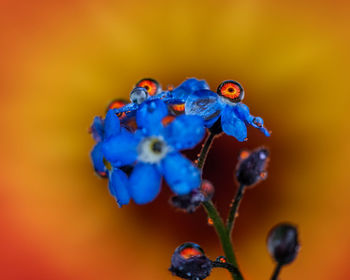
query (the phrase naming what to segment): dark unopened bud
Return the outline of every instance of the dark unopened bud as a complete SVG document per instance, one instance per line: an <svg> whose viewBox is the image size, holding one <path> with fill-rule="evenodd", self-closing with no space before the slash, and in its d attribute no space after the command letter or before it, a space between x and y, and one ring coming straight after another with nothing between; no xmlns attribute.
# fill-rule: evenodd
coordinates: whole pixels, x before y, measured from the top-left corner
<svg viewBox="0 0 350 280"><path fill-rule="evenodd" d="M269 232L267 242L268 250L270 254L274 259L278 263L282 265L288 264L292 262L296 257L300 248L298 238L298 233L296 227L292 225L287 223L283 223L276 226Z"/></svg>
<svg viewBox="0 0 350 280"><path fill-rule="evenodd" d="M185 243L177 247L171 259L171 266L169 269L173 274L181 278L185 279L196 280L200 280L204 279L209 276L212 268L212 263L206 256L202 248L198 245L194 243L188 242L190 243Z"/></svg>
<svg viewBox="0 0 350 280"><path fill-rule="evenodd" d="M208 181L207 180L203 180L203 181L200 188L192 190L189 194L183 195L176 195L170 198L170 204L176 208L183 210L186 212L191 213L195 211L200 205L201 203L210 199L211 199L214 193L214 188L212 184Z"/></svg>
<svg viewBox="0 0 350 280"><path fill-rule="evenodd" d="M246 186L250 186L255 184L261 180L266 179L267 175L266 168L267 163L269 159L269 151L265 148L259 148L251 152L247 151L242 151L240 155L240 160L237 166L236 177L239 183Z"/></svg>

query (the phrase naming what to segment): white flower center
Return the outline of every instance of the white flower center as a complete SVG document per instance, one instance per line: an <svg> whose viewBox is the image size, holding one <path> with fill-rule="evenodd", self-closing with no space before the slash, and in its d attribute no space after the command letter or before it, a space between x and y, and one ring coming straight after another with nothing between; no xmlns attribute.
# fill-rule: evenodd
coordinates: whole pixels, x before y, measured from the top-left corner
<svg viewBox="0 0 350 280"><path fill-rule="evenodd" d="M166 144L166 142L162 139L164 138L156 137L148 137L150 138L146 138L139 143L138 148L138 159L143 162L150 163L157 163L161 161L166 155L169 150L169 148Z"/></svg>

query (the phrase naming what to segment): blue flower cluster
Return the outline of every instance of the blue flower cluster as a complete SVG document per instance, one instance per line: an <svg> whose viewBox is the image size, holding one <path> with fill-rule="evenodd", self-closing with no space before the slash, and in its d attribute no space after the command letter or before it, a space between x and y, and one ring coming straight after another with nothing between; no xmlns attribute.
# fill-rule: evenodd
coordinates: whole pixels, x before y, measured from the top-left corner
<svg viewBox="0 0 350 280"><path fill-rule="evenodd" d="M201 171L189 160L182 155L180 151L192 148L201 141L207 128L219 127L215 133L222 132L233 136L239 141L244 141L247 136L246 125L251 125L262 131L265 135L269 136L261 118L250 115L248 107L241 102L244 95L243 89L236 81L226 81L220 84L216 93L210 90L208 85L205 81L192 78L186 80L176 88L163 90L157 81L150 79L144 79L138 82L130 93L131 104L118 99L108 106L105 118L95 117L90 131L96 143L91 153L91 157L94 168L98 175L109 179L109 191L116 199L119 206L128 204L131 198L138 204L150 203L160 192L162 176L174 193L178 195L186 195L195 189L199 188L201 183Z"/></svg>

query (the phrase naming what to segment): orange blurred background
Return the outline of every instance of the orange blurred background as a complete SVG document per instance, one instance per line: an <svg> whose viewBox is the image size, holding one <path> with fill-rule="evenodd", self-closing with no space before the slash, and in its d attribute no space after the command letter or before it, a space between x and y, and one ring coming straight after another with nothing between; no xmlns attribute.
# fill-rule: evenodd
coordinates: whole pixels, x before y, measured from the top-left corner
<svg viewBox="0 0 350 280"><path fill-rule="evenodd" d="M216 186L215 202L225 216L236 187L232 175L240 149L265 145L270 147L272 156L268 179L253 189L247 191L241 207L234 234L234 242L245 279L268 279L274 265L266 250L266 234L277 222L288 221L298 224L302 249L296 261L282 271L281 279L350 279L350 236L349 139L350 133L349 118L350 92L349 88L350 4L345 1L278 1L274 0L218 1L127 1L69 0L54 1L32 0L0 0L0 67L1 117L0 260L0 279L19 280L26 279L85 279L174 279L167 270L173 250L184 241L198 242L212 259L222 253L214 231L206 222L206 217L202 209L191 215L175 211L168 205L169 189L164 186L161 194L153 203L143 206L130 205L119 209L107 190L107 182L94 176L89 156L93 141L87 131L94 115L102 115L109 101L117 97L127 97L134 83L145 76L155 78L164 85L177 85L187 77L205 78L213 89L224 79L234 79L241 82L246 92L245 102L254 114L263 117L268 128L273 131L272 137L266 138L253 128L248 130L249 142L240 143L225 135L215 142L204 170L204 177L210 179ZM215 270L210 279L229 279L228 272Z"/></svg>

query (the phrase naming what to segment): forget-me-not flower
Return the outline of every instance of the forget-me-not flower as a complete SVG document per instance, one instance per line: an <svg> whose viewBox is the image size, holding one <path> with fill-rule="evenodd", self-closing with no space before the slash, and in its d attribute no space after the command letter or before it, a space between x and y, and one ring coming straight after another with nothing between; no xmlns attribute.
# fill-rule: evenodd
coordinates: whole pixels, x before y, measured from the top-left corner
<svg viewBox="0 0 350 280"><path fill-rule="evenodd" d="M170 187L177 194L187 194L192 190L199 187L201 179L200 172L191 161L182 156L179 152L181 150L191 148L197 144L202 138L205 131L202 118L195 116L190 116L182 115L176 118L165 127L162 123L162 119L169 114L165 103L159 99L153 100L147 100L141 104L136 113L136 121L138 128L135 133L124 131L104 141L102 149L105 159L109 161L113 167L119 167L127 165L134 165L133 171L128 179L127 186L128 190L127 194L138 204L144 204L150 202L156 197L160 190L162 175Z"/></svg>
<svg viewBox="0 0 350 280"><path fill-rule="evenodd" d="M185 113L189 115L196 115L200 116L204 119L206 127L210 128L218 121L220 121L222 131L229 135L234 136L239 141L245 141L247 138L247 129L246 125L251 125L263 132L265 136L270 136L269 131L264 127L262 118L251 116L247 105L241 103L244 97L244 91L241 85L237 81L228 80L220 84L216 93L209 90L200 90L195 92L188 97L185 104Z"/></svg>

